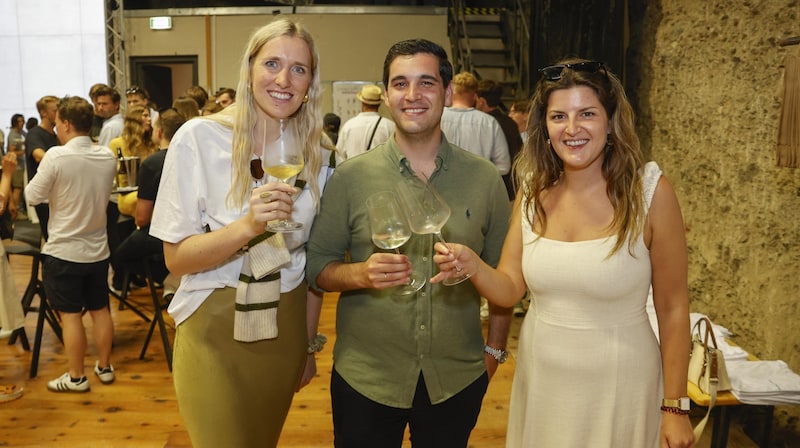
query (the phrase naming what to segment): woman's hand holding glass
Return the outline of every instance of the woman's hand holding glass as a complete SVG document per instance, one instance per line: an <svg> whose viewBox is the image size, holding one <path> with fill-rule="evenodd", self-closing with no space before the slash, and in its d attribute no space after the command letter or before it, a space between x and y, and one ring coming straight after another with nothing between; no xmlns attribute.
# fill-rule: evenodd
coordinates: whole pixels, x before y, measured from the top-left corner
<svg viewBox="0 0 800 448"><path fill-rule="evenodd" d="M470 248L461 244L455 243L445 243L437 242L434 246L435 253L433 259L438 266L440 272L430 279L430 283L448 282L454 279L460 278L465 275L468 279L475 275L480 267L477 254Z"/></svg>
<svg viewBox="0 0 800 448"><path fill-rule="evenodd" d="M253 189L249 203L250 206L248 214L249 223L254 233L254 236L264 233L270 221L289 219L291 216L294 203L294 198L298 189L282 182L269 182L261 186Z"/></svg>
<svg viewBox="0 0 800 448"><path fill-rule="evenodd" d="M408 221L413 232L419 234L434 234L445 248L449 246L443 237L441 231L451 215L451 210L449 206L428 181L424 183L415 178L402 180L397 188L399 198ZM447 286L454 286L468 279L470 275L460 264L456 263L455 268L457 275L451 275L441 283ZM456 256L455 261L459 261Z"/></svg>
<svg viewBox="0 0 800 448"><path fill-rule="evenodd" d="M302 171L304 167L304 157L295 125L287 120L281 118L278 138L273 142L263 147L262 162L264 171L271 176L285 183ZM303 223L291 222L291 212L288 217L282 218L277 222L268 224L269 231L277 232L289 232L302 229ZM266 140L266 133L263 138Z"/></svg>

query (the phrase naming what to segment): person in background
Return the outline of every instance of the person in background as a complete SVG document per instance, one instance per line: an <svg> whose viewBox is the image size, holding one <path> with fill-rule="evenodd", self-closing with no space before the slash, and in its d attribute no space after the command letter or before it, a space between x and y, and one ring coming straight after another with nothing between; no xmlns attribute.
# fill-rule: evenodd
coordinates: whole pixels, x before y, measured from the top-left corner
<svg viewBox="0 0 800 448"><path fill-rule="evenodd" d="M215 95L215 102L223 108L227 107L235 102L236 98L236 91L231 88L227 88L223 87L218 90Z"/></svg>
<svg viewBox="0 0 800 448"><path fill-rule="evenodd" d="M183 96L191 98L198 104L197 113L199 116L201 110L209 99L209 96L207 92L203 87L195 85L187 89ZM192 117L187 116L187 119Z"/></svg>
<svg viewBox="0 0 800 448"><path fill-rule="evenodd" d="M322 92L318 54L309 31L300 24L281 16L252 33L242 58L237 101L215 115L187 120L174 136L166 156L149 234L163 241L166 264L172 274L183 278L168 310L176 324L173 376L179 409L194 447L276 447L295 391L309 382L317 370L314 354L322 348L316 333L321 300L309 292L305 278L305 243L329 172L322 165L331 155L320 147L322 122L320 111ZM287 184L264 175L261 159L280 135L281 123L301 131L297 137L304 156L304 170ZM270 221L290 218L305 225L303 229L270 237L264 226ZM264 249L279 260L260 272L272 272L257 282L252 271L260 267L250 254ZM239 307L236 299L250 299L250 288L270 289L258 298L278 307Z"/></svg>
<svg viewBox="0 0 800 448"><path fill-rule="evenodd" d="M517 124L517 128L524 143L527 139L527 133L526 129L530 106L530 100L518 100L511 104L508 115Z"/></svg>
<svg viewBox="0 0 800 448"><path fill-rule="evenodd" d="M110 142L109 147L116 156L119 148L124 157L139 157L140 161L143 161L152 154L156 152L158 148L152 137L153 132L150 111L146 106L137 105L129 108L125 114L123 128L121 135Z"/></svg>
<svg viewBox="0 0 800 448"><path fill-rule="evenodd" d="M162 241L149 234L150 223L162 173L164 161L169 144L176 131L184 124L185 118L173 109L167 109L160 114L153 127L152 141L159 148L157 152L143 160L139 169L137 184L138 188L134 216L136 228L119 246L115 255L115 263L119 266L133 267L133 272L143 275L144 271L141 265L141 260L150 255L162 253ZM167 267L162 263L152 266L155 281L161 283L168 274Z"/></svg>
<svg viewBox="0 0 800 448"><path fill-rule="evenodd" d="M99 137L105 117L102 114L98 109L96 100L98 92L103 91L107 91L111 88L107 84L101 83L96 83L91 86L89 92L89 97L94 106L93 124L89 134L91 139L95 142L99 141Z"/></svg>
<svg viewBox="0 0 800 448"><path fill-rule="evenodd" d="M493 307L485 343L479 314L480 296L469 281L452 287L427 283L413 296L393 296L393 287L408 284L411 267L432 277L433 234L413 235L403 248L403 255L379 250L373 243L365 202L374 192L391 191L401 182L431 183L453 210L443 230L448 239L468 243L490 264L498 262L503 238L507 230L510 207L503 183L497 169L489 162L449 143L440 129L441 114L452 93L452 67L443 48L428 40L414 39L394 43L385 58L383 76L387 90L384 102L397 125L393 138L371 150L338 166L327 185L320 213L315 220L308 246L307 275L316 289L342 292L337 304L337 332L331 386L335 447L400 447L406 425L415 447L466 447L490 379L504 358L511 310Z"/></svg>
<svg viewBox="0 0 800 448"><path fill-rule="evenodd" d="M17 113L12 116L11 121L11 126L6 147L8 153L14 152L17 157L17 166L12 177L12 195L10 200L18 211L16 218L22 220L27 219L23 202L22 191L24 187L25 165L25 141L27 133L24 127L25 120L23 115Z"/></svg>
<svg viewBox="0 0 800 448"><path fill-rule="evenodd" d="M200 116L207 116L222 111L224 108L215 101L208 101L204 106L201 111Z"/></svg>
<svg viewBox="0 0 800 448"><path fill-rule="evenodd" d="M145 106L138 105L130 107L125 114L122 134L110 142L109 147L114 155L118 157L120 153L125 157L138 157L140 164L158 149L152 137L150 110ZM115 222L115 230L119 243L112 247L111 265L114 271L112 278L111 289L117 294L121 294L124 287L124 269L118 262L117 252L122 241L126 239L136 228L134 221L131 217L135 214L138 191L119 194L117 198L117 208L118 216ZM132 276L131 280L134 286L141 287L147 285L140 276Z"/></svg>
<svg viewBox="0 0 800 448"><path fill-rule="evenodd" d="M4 246L0 243L0 340L10 336L14 330L24 326L24 315L11 268L5 252ZM5 213L11 192L11 175L0 175L0 215ZM8 384L0 384L0 403L14 400L20 398L24 391L22 387ZM17 164L17 158L15 154L9 153L2 157L2 173L13 173Z"/></svg>
<svg viewBox="0 0 800 448"><path fill-rule="evenodd" d="M483 79L478 82L477 89L477 99L475 108L480 111L492 116L499 124L508 145L509 154L512 165L516 157L522 148L523 142L520 136L516 123L508 116L500 110L503 88L501 84L495 80ZM513 201L515 197L515 189L513 185L511 172L502 176L504 181L510 201Z"/></svg>
<svg viewBox="0 0 800 448"><path fill-rule="evenodd" d="M330 139L333 144L336 145L338 140L338 136L340 128L341 120L339 116L333 113L326 113L323 118L323 131Z"/></svg>
<svg viewBox="0 0 800 448"><path fill-rule="evenodd" d="M182 96L173 101L172 108L185 117L187 120L195 117L200 116L200 108L197 103L192 97L186 96Z"/></svg>
<svg viewBox="0 0 800 448"><path fill-rule="evenodd" d="M45 154L52 147L57 146L59 142L54 130L56 114L59 99L54 96L44 96L37 101L36 106L41 118L39 125L29 130L25 142L25 161L29 184L37 173L39 165ZM47 242L48 236L49 207L46 199L41 203L33 205L39 222L42 238ZM26 202L31 203L26 195Z"/></svg>
<svg viewBox="0 0 800 448"><path fill-rule="evenodd" d="M377 85L369 84L364 86L356 96L361 104L361 112L347 121L342 125L337 143L337 165L342 162L357 155L361 154L386 141L390 138L395 129L395 125L392 120L381 116L378 112L383 97L381 88Z"/></svg>
<svg viewBox="0 0 800 448"><path fill-rule="evenodd" d="M96 90L94 99L95 113L102 117L104 120L98 139L99 145L108 147L111 140L121 135L124 125L124 119L120 112L121 95L117 90L110 87L101 87Z"/></svg>
<svg viewBox="0 0 800 448"><path fill-rule="evenodd" d="M688 286L688 259L684 225L675 192L654 161L646 163L635 131L633 111L619 79L601 62L571 58L542 69L532 100L527 142L518 161L517 180L521 186L497 270L479 259L470 247L436 244L439 272L431 282L445 280L462 268L484 297L502 306L509 306L529 288L535 299L522 324L517 365L513 381L506 447L691 447L694 437L687 409L679 404L686 395L690 340ZM645 308L651 284L659 328L660 346L654 335Z"/></svg>
<svg viewBox="0 0 800 448"><path fill-rule="evenodd" d="M81 97L66 97L57 105L56 132L62 145L51 148L42 160L37 173L24 190L27 198L32 204L39 204L48 199L51 210L48 226L49 238L42 248L42 277L45 291L53 309L59 312L63 329L63 340L68 362L68 372L47 383L48 389L54 392L88 392L91 388L84 372L84 359L87 346L86 335L82 319L83 313L88 311L93 321L94 344L99 355L94 367L95 374L104 385L114 382L114 371L110 360L113 336L113 324L110 316L107 283L109 250L106 232L106 209L118 161L108 148L96 145L90 140L89 133L93 118L93 106Z"/></svg>
<svg viewBox="0 0 800 448"><path fill-rule="evenodd" d="M24 324L24 315L14 279L3 245L0 245L0 340L10 336L14 330L22 328ZM5 213L10 202L11 186L11 175L2 173L14 173L17 163L16 154L10 153L2 157L2 168L0 179L0 215ZM0 401L4 401L1 396Z"/></svg>
<svg viewBox="0 0 800 448"><path fill-rule="evenodd" d="M126 100L128 108L139 106L147 108L149 111L150 117L153 122L157 119L159 113L156 109L152 107L148 91L143 87L133 85L126 90Z"/></svg>
<svg viewBox="0 0 800 448"><path fill-rule="evenodd" d="M38 119L35 117L29 117L27 121L26 122L25 127L28 132L32 129L38 126Z"/></svg>
<svg viewBox="0 0 800 448"><path fill-rule="evenodd" d="M442 117L441 127L450 142L464 149L493 162L502 176L510 171L511 166L508 145L498 122L491 116L475 108L478 96L477 92L478 82L474 75L468 72L461 72L454 76L453 85L452 106L446 107Z"/></svg>

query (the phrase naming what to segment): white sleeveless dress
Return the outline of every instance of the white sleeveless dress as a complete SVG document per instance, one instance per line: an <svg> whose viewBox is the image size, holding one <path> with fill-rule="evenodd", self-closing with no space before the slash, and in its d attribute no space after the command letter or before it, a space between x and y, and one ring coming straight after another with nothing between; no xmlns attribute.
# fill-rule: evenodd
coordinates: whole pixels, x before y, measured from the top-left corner
<svg viewBox="0 0 800 448"><path fill-rule="evenodd" d="M649 252L641 235L635 244L634 257L630 254L627 243L611 257L607 257L617 237L575 242L565 242L541 238L537 240L527 219L523 215L522 230L523 248L522 267L525 280L532 294L531 304L521 328L518 358L512 389L506 448L530 447L541 448L658 448L662 391L660 350L645 310L651 279ZM647 211L661 172L654 161L645 166L643 198Z"/></svg>

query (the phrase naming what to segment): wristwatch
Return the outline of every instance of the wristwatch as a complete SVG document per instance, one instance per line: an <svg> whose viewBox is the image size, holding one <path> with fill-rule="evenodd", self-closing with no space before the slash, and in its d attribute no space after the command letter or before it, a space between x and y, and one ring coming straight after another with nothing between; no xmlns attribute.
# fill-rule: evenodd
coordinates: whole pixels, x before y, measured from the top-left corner
<svg viewBox="0 0 800 448"><path fill-rule="evenodd" d="M488 345L484 345L484 352L487 353L497 360L498 363L501 364L507 360L508 354L506 350L494 348Z"/></svg>
<svg viewBox="0 0 800 448"><path fill-rule="evenodd" d="M662 399L662 408L669 408L678 410L684 412L690 411L690 401L689 397L681 397L677 399Z"/></svg>

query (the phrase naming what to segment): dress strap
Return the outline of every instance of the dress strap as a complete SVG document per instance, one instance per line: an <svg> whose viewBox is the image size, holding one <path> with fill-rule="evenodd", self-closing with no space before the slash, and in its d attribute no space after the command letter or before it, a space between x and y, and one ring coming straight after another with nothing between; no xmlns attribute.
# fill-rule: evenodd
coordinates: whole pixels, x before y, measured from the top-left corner
<svg viewBox="0 0 800 448"><path fill-rule="evenodd" d="M643 182L643 192L645 204L645 209L649 210L659 180L662 175L662 172L655 161L646 162L644 169Z"/></svg>

